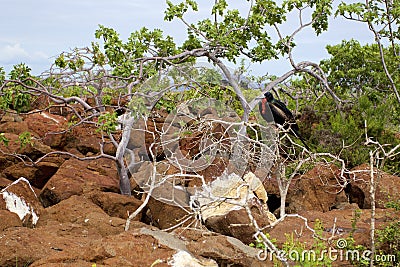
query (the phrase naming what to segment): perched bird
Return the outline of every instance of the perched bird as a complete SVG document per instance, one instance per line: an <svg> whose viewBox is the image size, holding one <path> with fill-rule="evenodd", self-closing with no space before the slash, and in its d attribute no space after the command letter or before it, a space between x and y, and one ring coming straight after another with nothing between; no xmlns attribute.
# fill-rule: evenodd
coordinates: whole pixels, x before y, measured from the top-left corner
<svg viewBox="0 0 400 267"><path fill-rule="evenodd" d="M266 92L263 99L259 104L259 110L263 118L268 122L274 122L280 125L285 129L290 131L288 132L292 134L296 137L299 138L307 149L310 150L304 139L299 132L299 128L295 121L295 119L292 113L286 106L284 103L274 98L271 92Z"/></svg>

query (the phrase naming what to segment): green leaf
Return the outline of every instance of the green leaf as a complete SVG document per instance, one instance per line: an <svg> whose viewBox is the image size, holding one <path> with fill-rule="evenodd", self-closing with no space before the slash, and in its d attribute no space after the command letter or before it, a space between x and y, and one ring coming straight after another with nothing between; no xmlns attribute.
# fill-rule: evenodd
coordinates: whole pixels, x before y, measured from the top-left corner
<svg viewBox="0 0 400 267"><path fill-rule="evenodd" d="M27 145L31 145L32 146L33 144L32 139L33 141L33 137L32 137L30 132L24 131L26 132L22 132L18 137L18 138L19 139L14 142L20 143L20 147L23 148L27 146Z"/></svg>
<svg viewBox="0 0 400 267"><path fill-rule="evenodd" d="M5 133L0 133L0 143L2 143L6 146L8 146L10 140L9 139L5 137Z"/></svg>
<svg viewBox="0 0 400 267"><path fill-rule="evenodd" d="M101 131L106 133L109 134L116 131L116 128L118 124L117 114L114 112L108 112L101 114L98 119L98 129L95 131L99 132Z"/></svg>

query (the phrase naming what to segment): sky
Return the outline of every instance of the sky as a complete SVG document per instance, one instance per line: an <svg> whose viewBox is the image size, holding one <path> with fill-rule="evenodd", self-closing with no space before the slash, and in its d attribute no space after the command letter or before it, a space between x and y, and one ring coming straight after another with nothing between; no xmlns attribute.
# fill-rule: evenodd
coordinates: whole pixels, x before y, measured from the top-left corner
<svg viewBox="0 0 400 267"><path fill-rule="evenodd" d="M96 41L94 34L99 24L115 29L120 35L123 40L127 39L131 32L139 29L144 26L151 29L158 28L175 38L178 43L183 41L187 31L180 21L167 22L163 21L164 11L167 6L165 0L70 0L66 1L54 0L1 0L0 33L0 66L9 72L13 65L23 62L31 68L33 74L37 75L47 70L61 52L68 51L76 47L90 46L91 42ZM296 40L297 46L294 51L294 58L298 61L306 60L316 62L329 57L324 46L338 44L344 39L348 40L352 38L359 40L363 44L373 42L373 36L364 24L346 21L342 19L331 19L328 31L317 37L311 30L307 30L298 35ZM252 74L257 75L271 74L280 75L289 70L290 66L284 58L277 61L266 62L262 64L253 64L249 66ZM200 8L199 12L191 15L188 19L194 21L209 16L210 11L209 6L215 0L198 0L199 3L206 3L206 8ZM299 21L297 15L292 15L283 29L288 33L292 31ZM231 6L245 12L248 2L243 0L230 1ZM229 67L236 68L233 64L228 63Z"/></svg>

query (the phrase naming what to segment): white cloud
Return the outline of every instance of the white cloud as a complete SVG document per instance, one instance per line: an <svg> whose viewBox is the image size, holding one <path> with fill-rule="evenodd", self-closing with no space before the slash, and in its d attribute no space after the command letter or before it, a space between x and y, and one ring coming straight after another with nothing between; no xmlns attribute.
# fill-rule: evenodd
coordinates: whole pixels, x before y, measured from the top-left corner
<svg viewBox="0 0 400 267"><path fill-rule="evenodd" d="M12 44L6 44L0 45L0 63L7 63L19 61L33 61L33 62L37 61L48 60L49 56L45 53L41 51L28 52L27 50L22 47L20 43L14 43Z"/></svg>
<svg viewBox="0 0 400 267"><path fill-rule="evenodd" d="M13 65L21 63L25 63L34 70L34 74L39 74L43 71L49 68L51 60L47 54L41 51L30 51L32 48L25 49L20 43L16 42L11 43L7 42L5 43L0 42L0 67L4 68L8 73L12 69Z"/></svg>
<svg viewBox="0 0 400 267"><path fill-rule="evenodd" d="M27 51L23 49L19 43L14 43L16 44L7 44L1 47L0 48L0 62L8 63L17 60L29 59L29 55Z"/></svg>

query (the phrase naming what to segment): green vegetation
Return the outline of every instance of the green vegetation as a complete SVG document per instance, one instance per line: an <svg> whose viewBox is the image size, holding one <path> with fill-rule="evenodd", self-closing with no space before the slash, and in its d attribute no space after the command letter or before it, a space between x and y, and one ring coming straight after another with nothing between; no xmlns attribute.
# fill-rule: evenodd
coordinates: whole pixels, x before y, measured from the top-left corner
<svg viewBox="0 0 400 267"><path fill-rule="evenodd" d="M305 95L298 101L302 115L300 126L304 135L310 140L309 145L314 148L316 152L328 152L340 155L346 161L346 165L350 168L368 162L370 148L365 146L365 132L375 140L389 147L394 147L400 143L398 136L400 120L400 105L393 93L391 87L383 71L379 55L379 47L375 45L360 45L355 39L336 45L327 46L331 58L321 61L321 66L327 74L329 84L336 94L342 99L343 103L338 107L334 100L328 95L318 98L311 94ZM391 53L392 48L387 48L383 50L387 58L386 62L389 70L393 74L395 86L400 87L400 79L394 74L398 73L397 57ZM307 88L321 88L321 84L310 76L306 75L301 79L297 79L292 82L299 93ZM400 170L398 156L385 166L385 171L397 174ZM293 99L288 99L289 107L294 108L297 104ZM312 107L309 103L315 103Z"/></svg>
<svg viewBox="0 0 400 267"><path fill-rule="evenodd" d="M107 112L102 114L101 114L98 119L98 126L97 130L98 132L102 131L108 134L109 134L116 131L117 123L117 114L114 112Z"/></svg>
<svg viewBox="0 0 400 267"><path fill-rule="evenodd" d="M375 234L376 236L376 248L377 248L375 256L374 266L397 266L400 258L400 221L391 223L381 230L377 230ZM355 266L370 266L370 260L360 257L369 249L362 245L356 244L355 240L353 235L356 229L356 225L361 215L361 211L356 210L352 219L352 230L349 236L346 240L346 250L356 251L360 254L359 260L352 260L351 263Z"/></svg>
<svg viewBox="0 0 400 267"><path fill-rule="evenodd" d="M354 238L354 233L357 229L357 223L359 220L361 216L362 211L360 210L355 210L352 217L351 222L352 229L349 235L345 240L346 240L346 245L344 249L347 250L356 251L360 254L357 255L363 255L363 252L367 250L366 246L361 245L357 245ZM358 266L369 266L370 262L370 261L361 257L360 256L358 260L350 258L349 259L349 260L353 265Z"/></svg>
<svg viewBox="0 0 400 267"><path fill-rule="evenodd" d="M393 222L381 230L377 230L377 242L378 248L377 255L385 256L394 255L394 260L390 261L389 260L376 262L376 266L397 266L400 262L400 222Z"/></svg>
<svg viewBox="0 0 400 267"><path fill-rule="evenodd" d="M296 260L295 262L295 266L332 266L332 261L327 253L324 253L324 251L328 251L328 246L322 238L322 236L324 229L323 225L321 221L317 219L315 222L314 231L315 229L315 237L312 245L304 244L294 239L293 233L291 234L286 234L286 241L283 245L283 249L289 256L293 256Z"/></svg>
<svg viewBox="0 0 400 267"><path fill-rule="evenodd" d="M285 257L294 263L296 267L328 266L332 266L332 261L329 257L329 254L325 252L327 252L329 248L326 242L322 238L324 228L322 223L320 220L316 220L315 225L315 237L312 245L303 243L295 239L293 233L289 234L285 234L286 240L282 246L281 251L285 256ZM250 246L262 250L266 250L265 243L259 238L255 243L251 243ZM281 262L274 256L273 260L274 262L274 266L283 266ZM270 239L272 243L276 245L276 239L271 239L268 233L265 233L266 237ZM270 260L268 256L266 260Z"/></svg>
<svg viewBox="0 0 400 267"><path fill-rule="evenodd" d="M5 137L5 134L4 133L0 133L0 143L2 143L6 146L8 146L9 142L9 139Z"/></svg>
<svg viewBox="0 0 400 267"><path fill-rule="evenodd" d="M24 64L19 64L14 66L13 70L9 74L11 82L9 87L5 88L0 96L0 109L2 110L13 109L19 113L28 111L30 107L31 95L25 86L31 86L35 83L31 79L32 77L30 73L31 69ZM2 70L0 73L0 81L3 80L5 75Z"/></svg>
<svg viewBox="0 0 400 267"><path fill-rule="evenodd" d="M250 243L249 246L252 247L264 250L266 249L265 243L263 242L261 237L258 237L256 241L254 243ZM270 239L273 244L276 244L277 240L270 237L269 233L265 233L265 236L269 239Z"/></svg>
<svg viewBox="0 0 400 267"><path fill-rule="evenodd" d="M25 131L18 136L18 140L16 142L20 144L20 147L26 147L28 145L33 145L33 137L32 137L30 132L27 132Z"/></svg>
<svg viewBox="0 0 400 267"><path fill-rule="evenodd" d="M392 208L396 210L397 211L399 211L400 209L400 199L394 199L396 200L392 200L388 201L385 205L385 208Z"/></svg>

